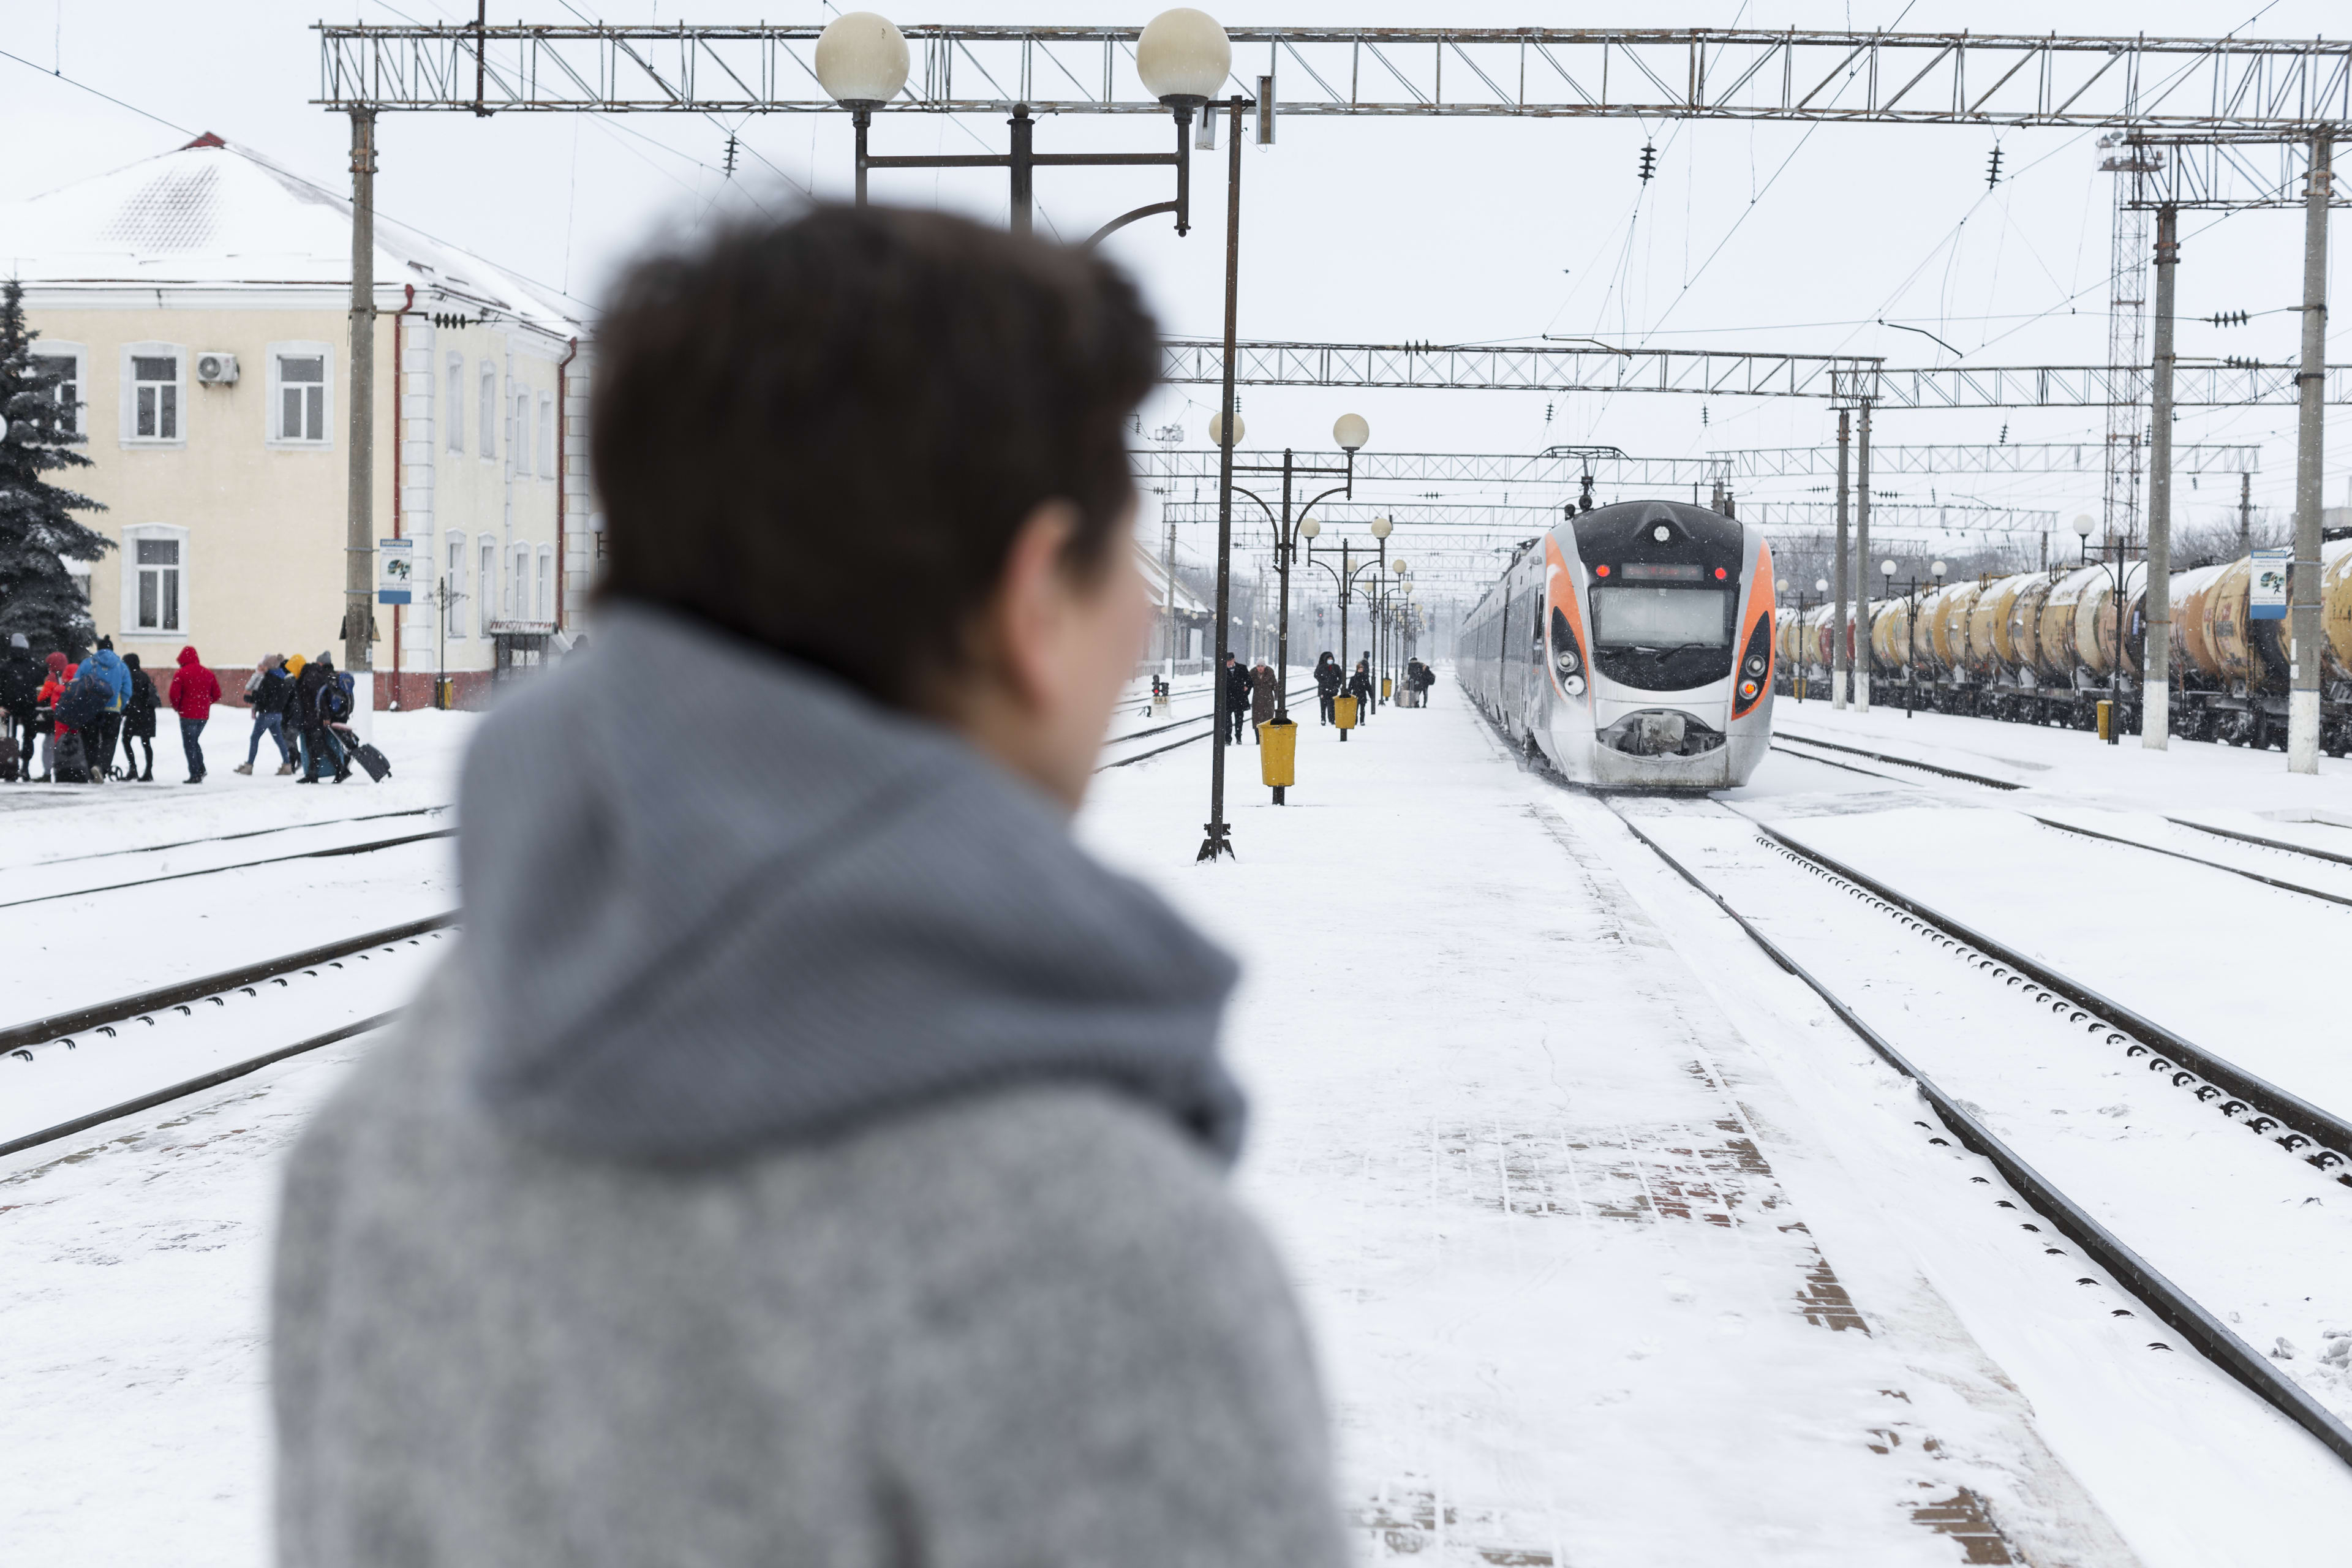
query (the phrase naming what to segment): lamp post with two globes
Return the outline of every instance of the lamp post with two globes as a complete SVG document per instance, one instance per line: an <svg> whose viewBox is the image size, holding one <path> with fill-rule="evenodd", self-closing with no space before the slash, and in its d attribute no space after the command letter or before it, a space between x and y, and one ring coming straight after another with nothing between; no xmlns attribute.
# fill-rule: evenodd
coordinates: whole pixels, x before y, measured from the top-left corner
<svg viewBox="0 0 2352 1568"><path fill-rule="evenodd" d="M1223 85L1231 68L1231 47L1221 26L1201 11L1178 7L1153 18L1138 39L1135 58L1146 89L1171 111L1177 136L1173 153L1034 152L1034 123L1027 103L1015 104L1010 122L1010 150L1004 154L875 155L868 151L873 113L898 97L908 79L910 58L905 37L887 18L865 11L842 14L825 27L814 49L814 68L825 93L852 112L855 134L855 202L866 206L870 169L1005 168L1010 179L1010 227L1018 234L1031 231L1034 207L1034 171L1039 167L1160 166L1175 170L1175 199L1138 207L1106 224L1086 242L1089 247L1127 224L1158 214L1172 214L1180 237L1190 230L1190 150L1193 117Z"/></svg>
<svg viewBox="0 0 2352 1568"><path fill-rule="evenodd" d="M1282 481L1279 513L1255 492L1238 484L1230 488L1258 504L1274 528L1279 582L1276 722L1287 723L1287 643L1291 571L1302 538L1310 541L1320 531L1319 521L1309 515L1317 505L1333 496L1352 497L1352 458L1369 440L1369 424L1358 415L1347 414L1335 422L1332 437L1346 457L1342 467L1297 462L1293 449L1285 447L1281 464L1231 464L1231 473L1280 475ZM1293 488L1295 478L1342 476L1343 483L1323 490L1293 510ZM1223 417L1212 416L1211 439L1222 447ZM1234 422L1236 442L1245 431L1245 426L1237 416Z"/></svg>

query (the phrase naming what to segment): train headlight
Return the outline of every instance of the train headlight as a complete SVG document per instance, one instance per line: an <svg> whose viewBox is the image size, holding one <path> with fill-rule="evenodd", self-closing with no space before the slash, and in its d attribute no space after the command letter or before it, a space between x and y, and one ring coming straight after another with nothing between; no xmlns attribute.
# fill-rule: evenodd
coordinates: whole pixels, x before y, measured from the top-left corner
<svg viewBox="0 0 2352 1568"><path fill-rule="evenodd" d="M1564 614L1555 605L1550 616L1550 637L1554 650L1554 666L1556 674L1571 694L1580 693L1583 688L1580 673L1581 663L1574 634ZM1575 685L1568 686L1572 679Z"/></svg>
<svg viewBox="0 0 2352 1568"><path fill-rule="evenodd" d="M1760 677L1766 672L1767 659L1762 653L1751 653L1745 661L1747 672L1751 676Z"/></svg>
<svg viewBox="0 0 2352 1568"><path fill-rule="evenodd" d="M1555 668L1562 680L1576 676L1580 671L1580 660L1572 645L1560 645L1555 654Z"/></svg>

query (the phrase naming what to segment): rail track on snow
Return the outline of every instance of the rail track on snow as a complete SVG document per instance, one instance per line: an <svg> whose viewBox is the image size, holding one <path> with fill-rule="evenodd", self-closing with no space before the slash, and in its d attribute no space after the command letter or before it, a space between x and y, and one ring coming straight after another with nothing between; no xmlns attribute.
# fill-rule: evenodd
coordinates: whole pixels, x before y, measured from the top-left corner
<svg viewBox="0 0 2352 1568"><path fill-rule="evenodd" d="M70 1052L93 1040L121 1037L173 1013L191 1017L206 1005L225 1009L264 995L268 987L289 987L299 977L324 977L324 972L379 959L442 937L458 920L455 910L263 961L0 1028L0 1059L30 1064ZM209 1070L0 1142L0 1157L51 1142L209 1089L274 1063L383 1026L399 1016L397 1008L354 1020L218 1065Z"/></svg>
<svg viewBox="0 0 2352 1568"><path fill-rule="evenodd" d="M2268 1081L2055 970L1742 813L1710 802L1740 820L1771 853L1886 916L1958 961L1999 981L2024 1005L2047 1010L2220 1114L2347 1185L2352 1184L2352 1123ZM1804 984L1880 1058L1915 1085L1951 1137L1991 1163L2021 1200L2210 1362L2352 1465L2352 1428L2027 1161L1850 1003L1633 817L1603 795L1602 802L1639 843L1717 908L1779 968Z"/></svg>

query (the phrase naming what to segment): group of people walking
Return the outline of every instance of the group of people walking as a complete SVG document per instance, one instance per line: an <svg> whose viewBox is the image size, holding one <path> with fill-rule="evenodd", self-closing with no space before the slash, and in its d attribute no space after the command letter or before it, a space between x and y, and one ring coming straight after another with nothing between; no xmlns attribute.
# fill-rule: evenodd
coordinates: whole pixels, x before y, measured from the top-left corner
<svg viewBox="0 0 2352 1568"><path fill-rule="evenodd" d="M1378 701L1368 658L1360 658L1354 669L1349 671L1327 649L1318 658L1314 674L1318 692L1321 721L1326 725L1337 722L1336 701L1342 694L1356 699L1356 724L1365 724Z"/></svg>
<svg viewBox="0 0 2352 1568"><path fill-rule="evenodd" d="M161 693L137 654L117 655L109 637L100 637L96 649L77 662L57 650L36 663L26 634L16 633L0 660L0 708L6 719L6 744L0 747L0 781L59 783L153 782L153 742L159 709L169 706L179 719L190 784L201 783L205 773L198 739L221 692L216 679L192 647L183 647L167 689ZM32 772L37 742L40 772Z"/></svg>
<svg viewBox="0 0 2352 1568"><path fill-rule="evenodd" d="M1280 681L1276 672L1263 660L1253 667L1243 667L1234 654L1226 654L1220 708L1230 742L1240 743L1246 730L1271 721L1277 710ZM1357 700L1356 724L1364 724L1380 701L1368 658L1360 658L1351 672L1328 650L1320 654L1313 673L1322 724L1336 723L1336 701L1342 694ZM1409 666L1406 681L1417 692L1424 692L1435 679L1417 658Z"/></svg>
<svg viewBox="0 0 2352 1568"><path fill-rule="evenodd" d="M168 687L161 691L136 653L118 656L108 637L79 662L56 650L37 663L25 633L17 633L0 659L0 713L5 713L6 744L0 747L0 781L47 783L154 782L153 743L159 710L168 707L177 716L189 784L204 783L207 772L201 740L215 704L224 700L219 680L193 647L183 647ZM299 774L299 782L349 778L352 743L346 723L352 710L353 685L324 652L314 660L269 655L257 665L243 691L254 715L247 758L235 772L251 774L264 733L275 741L281 758L278 776Z"/></svg>
<svg viewBox="0 0 2352 1568"><path fill-rule="evenodd" d="M301 656L264 655L247 683L244 695L254 714L247 760L233 771L242 774L252 773L265 733L272 740L281 758L278 776L296 775L298 784L314 784L326 775L341 784L350 777L352 749L347 723L352 710L355 686L352 676L336 671L331 654L324 651L308 661Z"/></svg>
<svg viewBox="0 0 2352 1568"><path fill-rule="evenodd" d="M1256 737L1255 726L1271 721L1277 712L1280 683L1276 672L1263 660L1252 667L1242 667L1234 654L1227 653L1224 674L1223 712L1232 743L1241 742L1245 728L1254 741Z"/></svg>

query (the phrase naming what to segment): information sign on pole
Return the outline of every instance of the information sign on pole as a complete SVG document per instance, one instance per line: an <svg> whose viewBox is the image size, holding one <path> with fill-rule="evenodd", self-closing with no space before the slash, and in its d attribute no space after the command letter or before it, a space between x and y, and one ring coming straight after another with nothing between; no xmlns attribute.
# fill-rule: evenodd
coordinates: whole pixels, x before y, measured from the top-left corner
<svg viewBox="0 0 2352 1568"><path fill-rule="evenodd" d="M2287 616L2289 574L2294 554L2292 547L2259 548L2252 552L2249 620L2284 620Z"/></svg>
<svg viewBox="0 0 2352 1568"><path fill-rule="evenodd" d="M412 539L380 539L379 544L378 600L381 605L404 605L411 603L415 541Z"/></svg>

